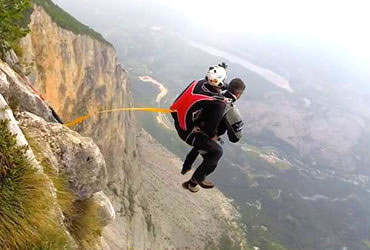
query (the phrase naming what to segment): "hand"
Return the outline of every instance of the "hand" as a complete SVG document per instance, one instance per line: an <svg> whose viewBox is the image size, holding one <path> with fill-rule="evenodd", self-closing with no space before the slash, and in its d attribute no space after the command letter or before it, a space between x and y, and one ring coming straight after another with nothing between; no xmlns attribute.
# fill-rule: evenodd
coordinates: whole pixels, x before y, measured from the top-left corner
<svg viewBox="0 0 370 250"><path fill-rule="evenodd" d="M218 141L219 138L216 134L215 136L211 138L211 140Z"/></svg>

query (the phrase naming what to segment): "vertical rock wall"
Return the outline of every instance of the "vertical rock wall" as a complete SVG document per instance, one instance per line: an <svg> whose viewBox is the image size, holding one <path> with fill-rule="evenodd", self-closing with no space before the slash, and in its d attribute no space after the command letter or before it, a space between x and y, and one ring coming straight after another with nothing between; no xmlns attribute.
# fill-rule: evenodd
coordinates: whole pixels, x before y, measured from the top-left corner
<svg viewBox="0 0 370 250"><path fill-rule="evenodd" d="M23 54L22 63L30 72L29 76L35 87L55 110L64 121L69 121L84 114L107 109L131 106L131 96L128 85L126 72L118 63L114 48L84 35L77 35L61 28L51 20L50 16L40 7L35 6L30 25L31 33L22 40ZM121 224L120 234L126 234L123 238L133 242L136 234L130 229L136 217L140 218L140 209L136 209L141 203L135 201L141 185L141 178L140 169L136 159L136 122L132 112L120 112L94 116L74 128L82 135L92 137L99 147L105 158L108 174L108 193L116 211L121 218ZM133 211L134 207L137 211L133 217L126 215Z"/></svg>

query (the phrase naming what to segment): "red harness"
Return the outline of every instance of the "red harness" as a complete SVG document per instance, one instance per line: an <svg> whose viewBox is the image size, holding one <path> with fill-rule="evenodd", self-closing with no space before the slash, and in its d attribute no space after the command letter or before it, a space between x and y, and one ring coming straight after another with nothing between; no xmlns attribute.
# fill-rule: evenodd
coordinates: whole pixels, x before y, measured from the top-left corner
<svg viewBox="0 0 370 250"><path fill-rule="evenodd" d="M194 93L194 89L198 82L199 81L194 81L171 106L170 108L171 110L175 110L177 112L177 116L180 128L184 130L185 131L187 131L186 117L188 112L194 104L200 101L206 101L204 100L210 101L217 100L213 97L202 94L198 94Z"/></svg>

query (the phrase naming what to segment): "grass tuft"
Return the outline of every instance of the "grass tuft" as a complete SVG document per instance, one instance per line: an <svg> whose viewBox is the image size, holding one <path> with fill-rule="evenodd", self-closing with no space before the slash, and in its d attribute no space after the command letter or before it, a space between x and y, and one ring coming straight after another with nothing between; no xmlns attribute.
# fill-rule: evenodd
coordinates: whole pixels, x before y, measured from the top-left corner
<svg viewBox="0 0 370 250"><path fill-rule="evenodd" d="M45 173L52 181L56 189L57 197L57 201L60 208L65 216L65 224L72 237L73 237L81 249L95 249L99 244L103 228L99 222L98 205L90 199L84 200L76 200L77 198L69 188L67 178L59 173L57 171L52 165L51 161L45 154L42 149L42 146L26 131L24 131L27 139L37 159L41 164ZM54 249L52 248L44 248L47 249Z"/></svg>
<svg viewBox="0 0 370 250"><path fill-rule="evenodd" d="M41 246L49 245L56 249L65 249L68 239L63 237L62 228L58 221L52 202L53 197L50 191L50 184L48 178L35 169L27 158L26 153L27 148L18 146L16 142L16 136L11 133L8 128L9 120L0 120L0 249L46 249Z"/></svg>
<svg viewBox="0 0 370 250"><path fill-rule="evenodd" d="M100 239L102 235L102 230L103 228L99 221L98 212L98 205L91 200L87 199L88 200L81 200L75 201L73 214L66 215L70 222L67 227L72 236L78 243L81 249L94 249L99 248Z"/></svg>
<svg viewBox="0 0 370 250"><path fill-rule="evenodd" d="M45 156L39 143L24 131L27 140L36 158L40 163L43 168L45 174L49 177L53 184L56 190L57 198L57 202L61 210L65 214L71 214L73 211L73 206L74 196L68 185L66 177L61 175L53 166L49 158Z"/></svg>

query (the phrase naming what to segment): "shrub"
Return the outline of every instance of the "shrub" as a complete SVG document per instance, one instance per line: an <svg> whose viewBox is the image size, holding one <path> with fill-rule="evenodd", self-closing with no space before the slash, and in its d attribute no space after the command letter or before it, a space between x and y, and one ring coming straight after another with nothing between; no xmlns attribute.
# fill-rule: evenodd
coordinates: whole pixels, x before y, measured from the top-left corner
<svg viewBox="0 0 370 250"><path fill-rule="evenodd" d="M0 54L1 59L12 46L16 49L20 49L16 46L18 43L19 39L25 36L29 31L29 29L25 27L24 23L26 12L30 9L30 4L29 0L0 0Z"/></svg>

